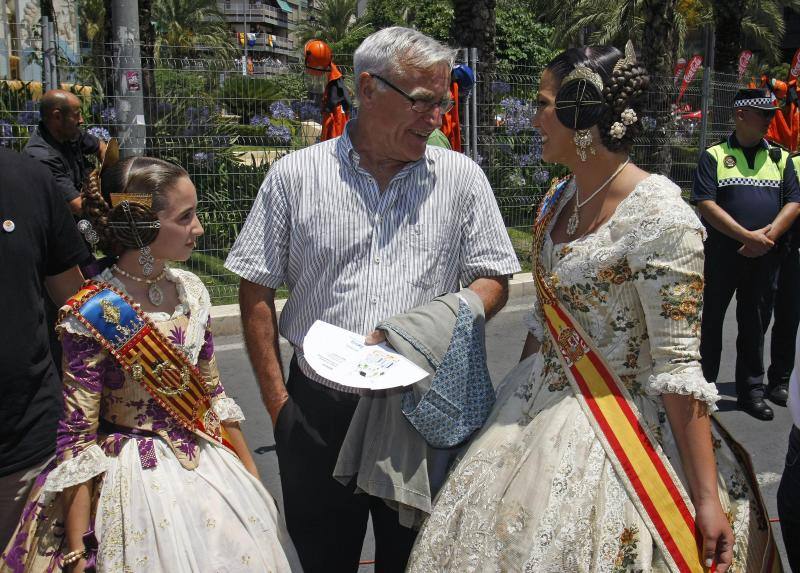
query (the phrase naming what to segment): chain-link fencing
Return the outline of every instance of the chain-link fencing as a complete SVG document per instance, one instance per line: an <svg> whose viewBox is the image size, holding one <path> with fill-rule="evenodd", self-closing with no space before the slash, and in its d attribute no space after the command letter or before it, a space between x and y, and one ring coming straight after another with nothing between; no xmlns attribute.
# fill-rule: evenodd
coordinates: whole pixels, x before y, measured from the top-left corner
<svg viewBox="0 0 800 573"><path fill-rule="evenodd" d="M222 267L270 165L284 154L317 142L321 117L319 101L309 97L302 65L283 64L267 58L243 61L235 54L141 45L142 69L124 69L113 47L87 46L79 62L56 61L58 83L81 96L87 128L102 137L119 137L123 148L131 148L131 133L140 133L143 153L177 162L186 168L198 190L200 213L205 232L187 265L207 283L216 304L236 302L238 279ZM483 169L493 187L510 236L524 268L530 268L530 230L536 205L554 177L566 173L561 167L541 162L541 142L531 124L536 107L536 94L540 70L532 68L513 75L479 73L473 94L459 105L465 150ZM640 119L646 130L633 149L633 159L646 170L664 171L688 193L701 143L711 144L732 129L731 104L738 85L735 78L714 75L707 83L699 76L679 97L680 87L670 78L652 78L647 110ZM0 144L20 151L37 124L41 82L0 79ZM143 114L131 116L131 97L140 98ZM708 94L708 122L702 122L703 93ZM352 88L350 65L339 66ZM350 56L340 56L335 61L350 64ZM42 54L31 54L34 63Z"/></svg>

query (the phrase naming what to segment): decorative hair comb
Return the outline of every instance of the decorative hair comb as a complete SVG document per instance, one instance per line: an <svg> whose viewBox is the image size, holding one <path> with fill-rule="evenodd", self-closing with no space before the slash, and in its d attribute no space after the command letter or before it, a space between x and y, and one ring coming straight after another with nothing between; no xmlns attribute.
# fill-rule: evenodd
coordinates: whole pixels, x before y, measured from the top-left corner
<svg viewBox="0 0 800 573"><path fill-rule="evenodd" d="M634 47L632 41L628 40L625 47L625 55L617 61L613 69L613 73L619 71L623 66L628 65L633 65L637 63L637 59Z"/></svg>
<svg viewBox="0 0 800 573"><path fill-rule="evenodd" d="M566 76L562 82L562 87L574 81L583 80L590 82L601 94L603 90L603 83L602 78L598 73L583 65L578 65Z"/></svg>
<svg viewBox="0 0 800 573"><path fill-rule="evenodd" d="M112 209L126 200L129 203L136 203L144 206L150 208L152 207L152 195L148 194L134 193L111 193L110 196Z"/></svg>

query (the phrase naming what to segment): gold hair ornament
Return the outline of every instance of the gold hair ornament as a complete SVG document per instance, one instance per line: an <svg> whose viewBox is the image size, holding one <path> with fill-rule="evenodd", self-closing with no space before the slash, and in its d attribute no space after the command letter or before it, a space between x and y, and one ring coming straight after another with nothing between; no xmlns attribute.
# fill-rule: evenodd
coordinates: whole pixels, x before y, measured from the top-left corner
<svg viewBox="0 0 800 573"><path fill-rule="evenodd" d="M152 201L153 199L152 194L132 193L110 193L111 204L112 208L115 207L125 201L129 203L136 203L149 208L152 208Z"/></svg>
<svg viewBox="0 0 800 573"><path fill-rule="evenodd" d="M598 91L602 93L603 87L602 77L598 73L583 65L578 65L566 76L562 82L562 86L577 80L584 80L589 82L596 87Z"/></svg>
<svg viewBox="0 0 800 573"><path fill-rule="evenodd" d="M625 55L617 61L613 69L614 74L621 69L626 65L633 65L637 63L637 59L635 50L632 41L628 40L625 47Z"/></svg>

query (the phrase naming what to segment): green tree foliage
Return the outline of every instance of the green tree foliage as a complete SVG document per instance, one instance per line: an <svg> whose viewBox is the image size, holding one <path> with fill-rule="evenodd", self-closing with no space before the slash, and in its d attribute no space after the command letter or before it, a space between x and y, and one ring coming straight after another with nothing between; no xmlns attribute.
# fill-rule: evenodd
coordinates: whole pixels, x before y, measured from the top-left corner
<svg viewBox="0 0 800 573"><path fill-rule="evenodd" d="M152 0L151 15L154 21L155 35L155 47L154 54L156 58L167 57L179 57L192 52L199 47L213 48L217 57L227 57L237 52L230 29L218 9L215 0Z"/></svg>
<svg viewBox="0 0 800 573"><path fill-rule="evenodd" d="M320 39L332 45L342 41L349 35L358 35L364 24L356 20L357 0L323 0L318 10L313 17L306 20L298 26L297 35L301 45L311 39Z"/></svg>
<svg viewBox="0 0 800 573"><path fill-rule="evenodd" d="M538 21L535 14L531 9L530 2L522 0L499 0L496 11L496 49L497 71L501 73L530 73L531 68L540 69L556 54L556 50L552 49L548 40L552 33L552 28Z"/></svg>

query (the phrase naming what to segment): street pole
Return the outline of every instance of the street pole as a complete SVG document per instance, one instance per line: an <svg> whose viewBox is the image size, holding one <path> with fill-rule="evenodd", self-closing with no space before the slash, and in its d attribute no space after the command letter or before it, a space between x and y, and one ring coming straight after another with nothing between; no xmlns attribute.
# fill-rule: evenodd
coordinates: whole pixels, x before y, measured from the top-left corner
<svg viewBox="0 0 800 573"><path fill-rule="evenodd" d="M114 74L117 90L117 100L116 104L119 122L120 153L122 157L138 156L144 154L146 131L143 100L138 8L138 0L112 0L112 21L114 48Z"/></svg>
<svg viewBox="0 0 800 573"><path fill-rule="evenodd" d="M707 133L709 125L708 119L708 115L711 93L711 85L714 63L714 52L715 44L714 27L711 25L706 25L704 30L705 50L705 55L704 59L705 65L702 84L701 107L701 130L699 140L699 152L702 154L707 145Z"/></svg>
<svg viewBox="0 0 800 573"><path fill-rule="evenodd" d="M51 17L52 13L52 2L49 0L43 0L40 5L41 11L42 47L43 63L43 77L44 91L58 88L57 73L57 66L55 45L54 28Z"/></svg>
<svg viewBox="0 0 800 573"><path fill-rule="evenodd" d="M242 68L242 75L247 77L247 52L248 36L247 17L249 9L249 0L243 0L244 25L243 47Z"/></svg>

